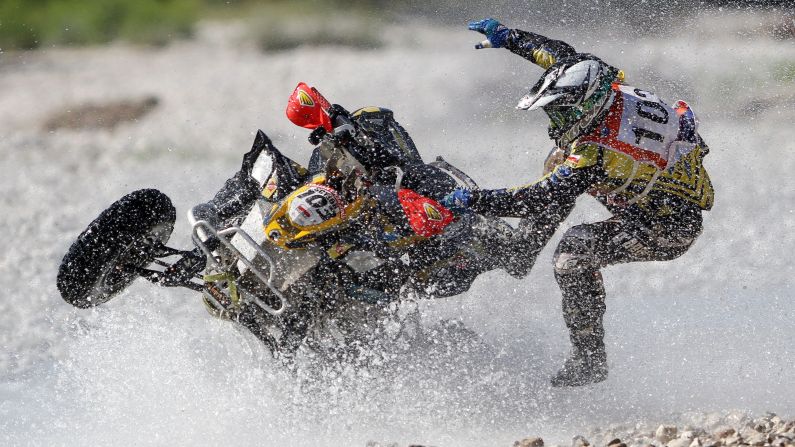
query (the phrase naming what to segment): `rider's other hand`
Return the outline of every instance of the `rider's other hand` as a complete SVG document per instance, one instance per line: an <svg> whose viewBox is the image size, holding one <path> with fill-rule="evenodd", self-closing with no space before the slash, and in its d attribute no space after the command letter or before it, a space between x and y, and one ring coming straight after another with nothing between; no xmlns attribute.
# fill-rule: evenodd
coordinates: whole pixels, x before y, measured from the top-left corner
<svg viewBox="0 0 795 447"><path fill-rule="evenodd" d="M464 188L456 188L455 190L447 195L439 203L454 213L461 213L467 210L471 204L472 200L472 191Z"/></svg>
<svg viewBox="0 0 795 447"><path fill-rule="evenodd" d="M500 22L492 18L486 18L482 20L469 22L468 29L482 33L487 36L487 40L475 45L476 49L486 48L490 47L495 48L501 48L505 43L510 32L510 29L501 24Z"/></svg>
<svg viewBox="0 0 795 447"><path fill-rule="evenodd" d="M329 116L332 120L338 117L342 117L349 120L353 120L351 114L342 106L338 104L332 104L328 111Z"/></svg>
<svg viewBox="0 0 795 447"><path fill-rule="evenodd" d="M334 130L333 132L335 136L342 138L351 138L355 133L355 127L352 115L345 108L338 104L332 104L328 111L329 116L331 119Z"/></svg>
<svg viewBox="0 0 795 447"><path fill-rule="evenodd" d="M320 126L313 130L308 137L309 143L313 145L319 145L322 140L324 136L328 133L324 127Z"/></svg>

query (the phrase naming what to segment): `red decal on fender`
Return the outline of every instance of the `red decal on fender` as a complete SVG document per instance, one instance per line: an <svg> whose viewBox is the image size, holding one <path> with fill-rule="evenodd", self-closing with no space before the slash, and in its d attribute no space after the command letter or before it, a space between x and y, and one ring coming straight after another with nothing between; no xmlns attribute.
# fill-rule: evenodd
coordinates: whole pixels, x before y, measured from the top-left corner
<svg viewBox="0 0 795 447"><path fill-rule="evenodd" d="M424 237L430 237L442 233L445 227L453 221L453 213L432 199L423 196L409 189L402 189L398 191L398 197L405 214L413 231L417 234Z"/></svg>

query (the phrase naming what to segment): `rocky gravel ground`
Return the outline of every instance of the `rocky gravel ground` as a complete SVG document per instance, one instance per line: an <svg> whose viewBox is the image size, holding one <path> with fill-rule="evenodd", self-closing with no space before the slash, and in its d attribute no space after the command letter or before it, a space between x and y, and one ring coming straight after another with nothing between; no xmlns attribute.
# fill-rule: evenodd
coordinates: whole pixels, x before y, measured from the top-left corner
<svg viewBox="0 0 795 447"><path fill-rule="evenodd" d="M624 427L617 427L605 429L594 429L587 436L577 435L572 440L571 447L605 446L610 447L715 447L746 446L761 447L765 446L786 447L795 446L795 419L784 419L771 412L761 417L752 418L741 413L729 413L728 416L713 414L704 415L701 423L682 425L663 424L654 428L641 424L630 428ZM543 438L525 438L514 443L514 447L541 447L545 446ZM569 447L565 445L554 445L551 447Z"/></svg>
<svg viewBox="0 0 795 447"><path fill-rule="evenodd" d="M640 424L631 427L618 425L607 428L593 428L585 435L574 435L570 444L548 444L540 437L530 437L514 442L512 447L738 447L742 446L759 447L795 447L795 419L785 419L771 412L759 417L752 417L740 412L729 412L728 414L712 413L695 417L693 423L680 425L670 424L663 424L656 427ZM372 441L367 443L365 447L403 447L397 443L381 443ZM417 444L411 444L407 447L427 447Z"/></svg>

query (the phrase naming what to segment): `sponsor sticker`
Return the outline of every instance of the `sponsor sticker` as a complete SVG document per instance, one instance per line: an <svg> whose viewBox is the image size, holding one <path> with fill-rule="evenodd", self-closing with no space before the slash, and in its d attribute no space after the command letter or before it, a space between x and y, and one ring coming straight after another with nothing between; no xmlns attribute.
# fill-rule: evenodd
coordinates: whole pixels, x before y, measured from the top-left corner
<svg viewBox="0 0 795 447"><path fill-rule="evenodd" d="M295 209L306 217L308 218L312 217L312 214L305 206L301 205L297 205L295 208Z"/></svg>
<svg viewBox="0 0 795 447"><path fill-rule="evenodd" d="M309 227L320 224L334 217L342 215L343 205L341 200L338 195L333 189L320 185L308 185L304 191L296 195L290 200L288 210L288 216L291 222L297 226L302 227Z"/></svg>
<svg viewBox="0 0 795 447"><path fill-rule="evenodd" d="M297 93L297 97L301 105L311 107L315 105L315 104L310 95L303 90L299 89Z"/></svg>
<svg viewBox="0 0 795 447"><path fill-rule="evenodd" d="M277 190L277 181L274 174L268 181L263 189L262 194L265 198L270 199Z"/></svg>
<svg viewBox="0 0 795 447"><path fill-rule="evenodd" d="M442 221L443 218L439 210L429 203L425 202L423 206L424 211L429 220L436 221Z"/></svg>
<svg viewBox="0 0 795 447"><path fill-rule="evenodd" d="M341 242L337 242L337 243L327 250L327 253L334 259L338 258L344 254L354 246L354 245Z"/></svg>

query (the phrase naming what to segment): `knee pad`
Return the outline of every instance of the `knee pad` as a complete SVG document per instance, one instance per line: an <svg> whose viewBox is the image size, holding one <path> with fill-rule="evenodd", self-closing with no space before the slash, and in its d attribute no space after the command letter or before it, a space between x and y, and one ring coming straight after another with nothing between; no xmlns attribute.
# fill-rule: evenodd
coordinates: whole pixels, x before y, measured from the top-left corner
<svg viewBox="0 0 795 447"><path fill-rule="evenodd" d="M595 270L599 268L598 262L592 248L592 242L595 236L592 230L588 226L581 225L570 228L564 235L556 250L554 257L554 268L556 273L560 275L574 274L586 271Z"/></svg>

